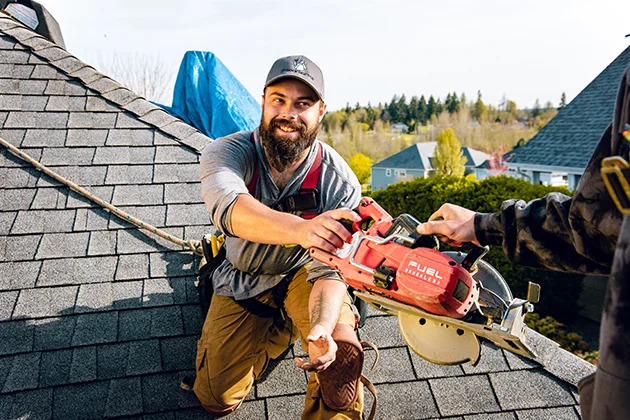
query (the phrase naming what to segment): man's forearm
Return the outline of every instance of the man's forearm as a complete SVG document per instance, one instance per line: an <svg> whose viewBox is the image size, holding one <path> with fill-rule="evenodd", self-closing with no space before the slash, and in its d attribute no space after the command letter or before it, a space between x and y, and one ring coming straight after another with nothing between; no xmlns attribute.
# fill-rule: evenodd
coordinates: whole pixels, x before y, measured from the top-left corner
<svg viewBox="0 0 630 420"><path fill-rule="evenodd" d="M330 335L337 323L346 294L346 284L336 279L320 279L315 282L309 298L309 311L311 328L317 324L322 325Z"/></svg>
<svg viewBox="0 0 630 420"><path fill-rule="evenodd" d="M234 235L252 242L267 244L284 245L297 243L295 235L299 225L305 222L302 218L288 213L284 213L276 211L264 205L254 198L245 194L241 194L237 199L232 210L231 220L232 230Z"/></svg>

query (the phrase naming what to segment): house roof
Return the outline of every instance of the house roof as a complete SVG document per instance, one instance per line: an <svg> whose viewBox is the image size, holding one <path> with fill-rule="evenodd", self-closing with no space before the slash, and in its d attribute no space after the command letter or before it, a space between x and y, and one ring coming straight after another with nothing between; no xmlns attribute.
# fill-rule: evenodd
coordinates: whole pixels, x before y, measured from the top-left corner
<svg viewBox="0 0 630 420"><path fill-rule="evenodd" d="M612 120L616 97L621 77L624 71L630 64L630 47L628 47L611 63L563 109L524 146L518 148L506 154L507 165L511 166L515 164L528 164L548 166L559 168L585 168L599 139L606 128Z"/></svg>
<svg viewBox="0 0 630 420"><path fill-rule="evenodd" d="M373 165L372 168L388 168L409 169L428 170L432 169L432 160L437 142L421 142L413 145ZM463 156L467 158L465 166L477 166L489 158L487 154L469 147L462 147Z"/></svg>
<svg viewBox="0 0 630 420"><path fill-rule="evenodd" d="M194 395L180 390L179 378L194 372L196 345L203 321L194 284L198 260L192 253L123 221L0 147L0 418L83 419L114 418L175 419L205 418ZM6 17L0 16L0 136L52 169L131 214L183 239L201 239L210 220L200 197L198 177L199 152L209 139L48 41ZM539 353L541 365L485 345L479 366L435 366L412 354L400 337L395 318L372 311L360 338L374 341L381 349L380 366L370 375L379 393L379 418L541 418L579 419L575 383L594 367L561 349L553 342L529 330L527 339ZM298 418L302 407L307 376L289 358L282 361L265 382L255 384L253 391L232 418L257 419ZM297 345L290 356L303 353ZM368 363L375 354L367 352Z"/></svg>

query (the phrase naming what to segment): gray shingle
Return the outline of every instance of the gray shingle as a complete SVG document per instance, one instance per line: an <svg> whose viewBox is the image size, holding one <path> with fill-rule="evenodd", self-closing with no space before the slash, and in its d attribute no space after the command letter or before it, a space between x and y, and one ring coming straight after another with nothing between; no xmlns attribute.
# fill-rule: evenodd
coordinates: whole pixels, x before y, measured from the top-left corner
<svg viewBox="0 0 630 420"><path fill-rule="evenodd" d="M14 95L0 94L0 109L7 111L8 110L18 110L18 111L22 109L22 95Z"/></svg>
<svg viewBox="0 0 630 420"><path fill-rule="evenodd" d="M275 368L272 375L269 375L265 381L257 384L257 396L262 397L278 396L283 394L304 392L306 388L307 380L303 370L298 367L292 359L286 359L279 362Z"/></svg>
<svg viewBox="0 0 630 420"><path fill-rule="evenodd" d="M187 149L182 147L170 146L157 146L156 148L155 163L198 163L199 159L199 155Z"/></svg>
<svg viewBox="0 0 630 420"><path fill-rule="evenodd" d="M199 132L196 132L180 141L185 144L191 147L199 152L201 152L206 145L213 140Z"/></svg>
<svg viewBox="0 0 630 420"><path fill-rule="evenodd" d="M23 188L34 187L38 177L38 172L30 168L0 168L0 184L5 188Z"/></svg>
<svg viewBox="0 0 630 420"><path fill-rule="evenodd" d="M184 139L192 135L198 131L195 128L187 124L180 120L176 120L169 124L164 126L160 127L162 131L175 137L179 139Z"/></svg>
<svg viewBox="0 0 630 420"><path fill-rule="evenodd" d="M96 373L97 368L96 359L96 346L90 346L86 347L74 348L73 353L72 360L70 369L69 380L70 383L82 382L86 382L95 380L97 376Z"/></svg>
<svg viewBox="0 0 630 420"><path fill-rule="evenodd" d="M140 116L140 120L144 121L157 127L161 127L171 123L178 120L172 116L162 109L157 109L159 110L154 110L149 112L141 117Z"/></svg>
<svg viewBox="0 0 630 420"><path fill-rule="evenodd" d="M246 418L251 419L261 419L278 420L295 419L300 418L304 408L305 395L295 395L293 396L286 396L266 399L266 403L268 408L268 416L265 415L264 401L256 401L245 403L242 406L238 411L249 408L250 412L248 413Z"/></svg>
<svg viewBox="0 0 630 420"><path fill-rule="evenodd" d="M145 254L135 254L131 255L120 255L115 280L143 279L148 277L148 256Z"/></svg>
<svg viewBox="0 0 630 420"><path fill-rule="evenodd" d="M21 291L13 315L13 319L26 318L40 318L53 316L64 313L69 313L74 307L78 286L69 286L67 287L25 289Z"/></svg>
<svg viewBox="0 0 630 420"><path fill-rule="evenodd" d="M53 392L53 417L56 419L79 420L102 418L104 414L106 399L104 397L108 392L108 382L92 382L94 383L80 384L55 388Z"/></svg>
<svg viewBox="0 0 630 420"><path fill-rule="evenodd" d="M21 93L20 90L20 82L19 80L7 79L0 79L0 92L4 93L5 94L17 94Z"/></svg>
<svg viewBox="0 0 630 420"><path fill-rule="evenodd" d="M60 95L81 96L85 96L87 92L84 86L74 81L54 80L50 80L47 84L44 94L49 95Z"/></svg>
<svg viewBox="0 0 630 420"><path fill-rule="evenodd" d="M72 73L72 76L79 79L83 82L87 84L92 82L98 79L103 77L103 75L90 66L86 66Z"/></svg>
<svg viewBox="0 0 630 420"><path fill-rule="evenodd" d="M12 77L20 79L29 79L32 75L34 71L35 67L34 65L11 64L11 68L10 72L9 77Z"/></svg>
<svg viewBox="0 0 630 420"><path fill-rule="evenodd" d="M18 83L19 89L19 93L23 95L43 95L45 89L47 85L47 81L41 80L19 80Z"/></svg>
<svg viewBox="0 0 630 420"><path fill-rule="evenodd" d="M93 284L85 284L80 286L74 313L81 313L98 311L109 310L113 309L113 285L110 283L97 283Z"/></svg>
<svg viewBox="0 0 630 420"><path fill-rule="evenodd" d="M182 310L183 318L184 322L185 334L197 336L200 335L205 318L203 314L199 305L188 305L182 306Z"/></svg>
<svg viewBox="0 0 630 420"><path fill-rule="evenodd" d="M179 388L178 375L175 373L142 376L142 388L144 412L148 413L175 409L178 408L178 395L182 390Z"/></svg>
<svg viewBox="0 0 630 420"><path fill-rule="evenodd" d="M12 226L17 214L17 212L0 212L0 235L6 235L9 233L10 229Z"/></svg>
<svg viewBox="0 0 630 420"><path fill-rule="evenodd" d="M129 351L129 343L121 343L119 344L103 345L97 346L97 373L98 379L106 379L125 376Z"/></svg>
<svg viewBox="0 0 630 420"><path fill-rule="evenodd" d="M0 135L4 140L17 147L27 146L22 144L25 136L26 130L22 129L0 129ZM29 164L24 163L23 167Z"/></svg>
<svg viewBox="0 0 630 420"><path fill-rule="evenodd" d="M134 375L140 375L162 371L160 348L158 340L143 340L141 341L134 341L129 344L129 354L126 374L129 376Z"/></svg>
<svg viewBox="0 0 630 420"><path fill-rule="evenodd" d="M156 306L172 305L174 302L173 290L168 279L164 278L165 279L156 279L146 280L144 283L144 287L142 303L143 307Z"/></svg>
<svg viewBox="0 0 630 420"><path fill-rule="evenodd" d="M66 204L66 208L93 208L89 210L92 214L98 212L100 216L106 220L101 229L106 228L109 217L109 213L96 203L71 190L68 195L68 199ZM95 199L110 202L113 194L113 187L109 186L93 186L86 188ZM82 217L87 218L87 214L84 209L84 214ZM103 174L99 173L93 173L93 175L98 175L99 177ZM107 172L106 168L103 168L105 173ZM75 222L75 231L77 226ZM79 217L78 211L76 216Z"/></svg>
<svg viewBox="0 0 630 420"><path fill-rule="evenodd" d="M564 386L557 382L546 373L535 370L528 370L524 371L515 371L489 374L494 389L500 404L503 409L516 409L550 407L561 405L570 405L575 403L571 394ZM527 398L522 398L523 395L527 395Z"/></svg>
<svg viewBox="0 0 630 420"><path fill-rule="evenodd" d="M41 389L37 390L16 393L14 396L11 419L31 419L48 420L52 419L52 389Z"/></svg>
<svg viewBox="0 0 630 420"><path fill-rule="evenodd" d="M196 268L194 265L193 255L189 252L181 251L183 252L173 252L154 254L156 253L150 255L150 278L163 277L184 276L196 275Z"/></svg>
<svg viewBox="0 0 630 420"><path fill-rule="evenodd" d="M477 375L455 378L450 378L430 379L429 383L441 414L445 416L471 414L498 411L501 409L498 404L495 397L490 383L488 379L485 375ZM474 399L469 397L474 395Z"/></svg>
<svg viewBox="0 0 630 420"><path fill-rule="evenodd" d="M118 282L113 284L114 309L124 309L137 308L141 306L141 301L143 290L143 281L128 281L124 282Z"/></svg>
<svg viewBox="0 0 630 420"><path fill-rule="evenodd" d="M54 79L67 80L69 76L67 76L57 69L49 65L37 64L34 69L29 78L38 79Z"/></svg>
<svg viewBox="0 0 630 420"><path fill-rule="evenodd" d="M70 74L77 71L86 66L86 64L74 57L70 56L62 59L55 60L54 65L59 68L64 72Z"/></svg>
<svg viewBox="0 0 630 420"><path fill-rule="evenodd" d="M110 383L105 412L105 416L109 417L138 414L142 413L141 379L137 376L136 378L114 379Z"/></svg>
<svg viewBox="0 0 630 420"><path fill-rule="evenodd" d="M34 326L23 321L17 321L13 322L4 322L0 323L0 355L6 355L32 351L33 347L33 338Z"/></svg>
<svg viewBox="0 0 630 420"><path fill-rule="evenodd" d="M58 385L64 385L69 383L70 371L70 367L72 363L72 358L73 352L70 348L65 350L61 350L42 353L39 383L39 387L48 387Z"/></svg>
<svg viewBox="0 0 630 420"><path fill-rule="evenodd" d="M86 256L89 237L89 233L85 232L80 232L78 233L48 233L44 234L36 255L36 259L57 258L77 257Z"/></svg>
<svg viewBox="0 0 630 420"><path fill-rule="evenodd" d="M121 87L121 85L117 82L108 77L103 77L87 84L88 87L102 94L108 92L112 91Z"/></svg>
<svg viewBox="0 0 630 420"><path fill-rule="evenodd" d="M107 175L105 183L110 184L151 184L153 177L153 165L110 165L108 168Z"/></svg>
<svg viewBox="0 0 630 420"><path fill-rule="evenodd" d="M94 159L94 164L145 164L153 163L155 151L155 147L102 147L96 149L96 153Z"/></svg>
<svg viewBox="0 0 630 420"><path fill-rule="evenodd" d="M73 258L64 259L46 260L44 262L37 282L37 286L44 286L70 284L106 283L113 280L116 267L117 258L113 256L107 257L93 257L77 259Z"/></svg>
<svg viewBox="0 0 630 420"><path fill-rule="evenodd" d="M143 98L137 97L136 99L124 105L123 108L131 112L136 115L140 116L144 115L150 111L160 109L159 107L155 105Z"/></svg>
<svg viewBox="0 0 630 420"><path fill-rule="evenodd" d="M117 206L134 205L154 205L163 203L163 185L121 185L123 186L115 186L112 204Z"/></svg>
<svg viewBox="0 0 630 420"><path fill-rule="evenodd" d="M516 414L512 412L500 412L498 413L488 413L473 415L468 415L462 418L465 420L517 420Z"/></svg>
<svg viewBox="0 0 630 420"><path fill-rule="evenodd" d="M71 232L74 221L75 214L75 210L30 210L19 212L11 230L11 234L46 233L52 233Z"/></svg>
<svg viewBox="0 0 630 420"><path fill-rule="evenodd" d="M60 147L64 145L67 131L65 130L37 129L27 129L22 145L24 147Z"/></svg>
<svg viewBox="0 0 630 420"><path fill-rule="evenodd" d="M507 351L504 351L504 355L509 366L511 370L518 370L538 368L541 365L534 361L530 360Z"/></svg>
<svg viewBox="0 0 630 420"><path fill-rule="evenodd" d="M64 316L62 317L42 319L33 321L35 327L34 336L34 350L49 350L66 348L70 346L77 318L73 317Z"/></svg>
<svg viewBox="0 0 630 420"><path fill-rule="evenodd" d="M37 388L38 384L40 359L41 359L41 353L27 353L14 356L12 366L3 388L1 392L10 392L28 389L32 389Z"/></svg>
<svg viewBox="0 0 630 420"><path fill-rule="evenodd" d="M88 255L92 256L97 255L108 255L115 254L116 250L116 239L117 237L116 232L110 231L99 231L95 232L91 232L90 237L88 251Z"/></svg>
<svg viewBox="0 0 630 420"><path fill-rule="evenodd" d="M39 188L31 206L31 209L55 209L59 207L64 207L66 199L66 195L62 192L54 188Z"/></svg>
<svg viewBox="0 0 630 420"><path fill-rule="evenodd" d="M10 291L8 292L0 292L0 321L5 321L10 319L18 295L18 291Z"/></svg>
<svg viewBox="0 0 630 420"><path fill-rule="evenodd" d="M151 309L151 337L162 337L179 335L183 334L183 322L180 307L176 306L169 307L160 307Z"/></svg>
<svg viewBox="0 0 630 420"><path fill-rule="evenodd" d="M50 96L50 97L46 105L46 111L86 111L86 98L77 96Z"/></svg>
<svg viewBox="0 0 630 420"><path fill-rule="evenodd" d="M407 345L402 337L398 328L398 318L393 316L378 316L376 317L369 317L360 332L361 339L369 341L378 342L380 347L385 347L402 346Z"/></svg>
<svg viewBox="0 0 630 420"><path fill-rule="evenodd" d="M91 162L94 155L94 148L45 148L40 162L44 165L83 165L88 164ZM59 172L59 168L55 168L55 172ZM74 179L70 179L76 183Z"/></svg>
<svg viewBox="0 0 630 420"><path fill-rule="evenodd" d="M462 367L466 374L477 374L491 372L505 371L510 370L506 361L503 355L503 351L500 349L492 345L484 343L481 347L481 358L477 366L474 367L468 363L463 364Z"/></svg>
<svg viewBox="0 0 630 420"><path fill-rule="evenodd" d="M174 184L165 184L164 199L165 204L182 203L201 203L201 184L197 182L198 183L184 184L180 183Z"/></svg>
<svg viewBox="0 0 630 420"><path fill-rule="evenodd" d="M109 131L109 133L106 144L109 146L153 146L153 131L145 129L114 129Z"/></svg>
<svg viewBox="0 0 630 420"><path fill-rule="evenodd" d="M68 128L113 128L115 124L116 114L112 113L79 112L70 112L68 123Z"/></svg>
<svg viewBox="0 0 630 420"><path fill-rule="evenodd" d="M182 182L199 182L200 179L199 164L158 164L154 166L154 182L157 183Z"/></svg>
<svg viewBox="0 0 630 420"><path fill-rule="evenodd" d="M166 370L181 370L192 369L195 367L196 349L197 349L196 336L189 336L187 337L181 337L165 339L160 340L160 346L164 368Z"/></svg>
<svg viewBox="0 0 630 420"><path fill-rule="evenodd" d="M380 350L380 360L376 369L369 374L370 378L374 383L389 382L394 382L415 379L407 347L399 347L401 348L383 349ZM365 356L372 358L374 355L369 352ZM366 366L371 366L371 363L366 362Z"/></svg>
<svg viewBox="0 0 630 420"><path fill-rule="evenodd" d="M209 213L204 204L191 204L183 205L175 204L173 205L168 205L167 212L166 225L169 226L211 225Z"/></svg>
<svg viewBox="0 0 630 420"><path fill-rule="evenodd" d="M199 295L194 285L196 278L196 272L195 276L170 278L169 280L171 287L173 290L172 294L173 302L176 304L190 304L197 303L194 298ZM198 266L198 263L194 265Z"/></svg>
<svg viewBox="0 0 630 420"><path fill-rule="evenodd" d="M30 56L30 52L25 51L7 50L0 50L0 63L15 64L26 64Z"/></svg>
<svg viewBox="0 0 630 420"><path fill-rule="evenodd" d="M158 244L154 238L149 235L151 234L136 230L118 230L117 245L117 250L118 254L131 254L156 251L155 250Z"/></svg>
<svg viewBox="0 0 630 420"><path fill-rule="evenodd" d="M128 89L122 87L109 92L103 94L103 97L121 106L129 103L139 97L138 95Z"/></svg>
<svg viewBox="0 0 630 420"><path fill-rule="evenodd" d="M95 185L103 185L106 174L106 166L63 166L61 167L54 168L59 175L87 189L89 192L93 188L86 188ZM85 150L92 151L95 149L65 149L68 150ZM86 158L89 159L90 154L86 153ZM84 164L89 163L89 160L82 163ZM80 160L76 163L80 164Z"/></svg>
<svg viewBox="0 0 630 420"><path fill-rule="evenodd" d="M5 127L10 128L66 128L68 121L68 113L60 112L27 112L11 111L5 123Z"/></svg>
<svg viewBox="0 0 630 420"><path fill-rule="evenodd" d="M86 111L99 112L119 112L121 109L113 105L107 101L99 97L93 96L88 96L86 106Z"/></svg>
<svg viewBox="0 0 630 420"><path fill-rule="evenodd" d="M415 382L388 384L384 384L378 387L378 410L377 415L380 413L387 413L387 418L396 419L410 419L440 417L439 413L436 407L427 382ZM366 394L366 406L369 407L368 397Z"/></svg>
<svg viewBox="0 0 630 420"><path fill-rule="evenodd" d="M175 139L171 136L158 130L155 130L154 143L154 145L159 146L157 145L168 146L179 146L181 145L180 141Z"/></svg>
<svg viewBox="0 0 630 420"><path fill-rule="evenodd" d="M151 332L152 312L148 310L129 310L119 312L119 341L136 340L150 338L151 336Z"/></svg>
<svg viewBox="0 0 630 420"><path fill-rule="evenodd" d="M118 312L102 312L104 313L88 314L77 316L77 321L74 334L72 338L72 345L75 346L106 343L116 341L117 334L118 316Z"/></svg>
<svg viewBox="0 0 630 420"><path fill-rule="evenodd" d="M44 111L48 101L48 97L25 97L22 103L22 111Z"/></svg>
<svg viewBox="0 0 630 420"><path fill-rule="evenodd" d="M557 407L559 408L538 409L518 411L517 414L519 420L535 420L542 419L565 420L579 420L581 417L573 407Z"/></svg>
<svg viewBox="0 0 630 420"><path fill-rule="evenodd" d="M0 191L0 211L7 211L28 209L34 197L36 190L34 189L12 189L8 190L4 189Z"/></svg>

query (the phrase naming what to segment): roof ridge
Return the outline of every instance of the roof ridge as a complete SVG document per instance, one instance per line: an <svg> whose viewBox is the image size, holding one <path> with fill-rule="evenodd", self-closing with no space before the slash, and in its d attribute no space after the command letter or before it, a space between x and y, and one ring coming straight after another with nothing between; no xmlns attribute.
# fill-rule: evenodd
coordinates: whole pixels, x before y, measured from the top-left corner
<svg viewBox="0 0 630 420"><path fill-rule="evenodd" d="M173 116L160 107L154 104L108 76L98 71L63 48L9 17L0 15L0 31L12 37L19 43L27 48L33 53L66 75L81 82L86 88L99 94L99 96L137 117L141 121L154 127L177 140L181 144L194 150L197 154L201 154L202 149L211 139L192 126Z"/></svg>

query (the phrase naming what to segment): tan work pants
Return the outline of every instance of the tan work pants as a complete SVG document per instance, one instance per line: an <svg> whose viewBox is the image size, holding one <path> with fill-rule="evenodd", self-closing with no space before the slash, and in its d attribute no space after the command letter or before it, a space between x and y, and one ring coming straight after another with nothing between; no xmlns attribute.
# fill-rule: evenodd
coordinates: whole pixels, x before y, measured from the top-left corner
<svg viewBox="0 0 630 420"><path fill-rule="evenodd" d="M302 267L291 280L284 302L285 311L289 319L283 327L274 324L273 319L256 316L243 308L230 297L213 296L198 345L196 361L197 375L193 390L202 404L215 411L220 411L235 407L244 399L252 387L254 380L259 378L266 368L270 360L279 356L291 344L297 340L297 333L301 335L302 343L307 343L306 338L310 330L308 307L308 301L312 286L306 279L306 270ZM358 399L353 408L343 412L333 411L326 406L320 396L316 375L311 373L307 388L303 419L362 419L363 393L361 388ZM347 297L338 320L354 327L355 320L349 300ZM273 300L270 292L265 292L257 299L269 305Z"/></svg>

